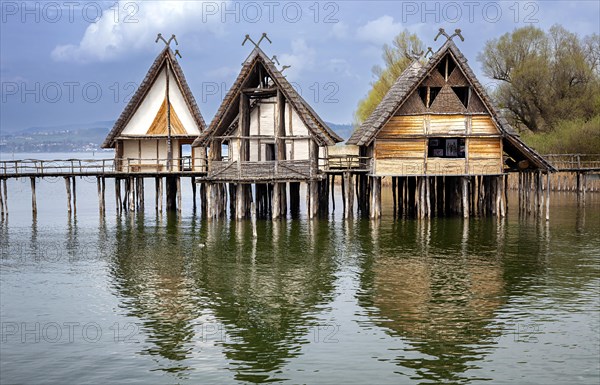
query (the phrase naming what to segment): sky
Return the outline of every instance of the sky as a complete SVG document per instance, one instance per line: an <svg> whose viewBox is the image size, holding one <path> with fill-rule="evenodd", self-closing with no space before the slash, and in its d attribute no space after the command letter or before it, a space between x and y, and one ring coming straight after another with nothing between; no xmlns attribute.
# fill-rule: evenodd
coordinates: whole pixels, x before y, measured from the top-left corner
<svg viewBox="0 0 600 385"><path fill-rule="evenodd" d="M1 84L0 133L6 133L34 126L42 127L116 120L165 43L155 42L158 32L167 38L175 34L179 45L170 44L181 52L180 64L205 120L209 123L239 71L242 63L253 48L251 41L242 46L246 33L256 42L266 32L271 43L264 39L260 46L269 56L276 55L281 66L291 65L284 73L300 93L326 121L339 124L352 123L357 102L366 95L374 78L371 68L382 63L382 47L405 29L418 35L425 45L437 50L446 38L433 41L440 27L451 33L459 27L466 41L455 40L483 84L493 89L493 82L483 76L477 57L488 41L522 26L533 25L545 30L558 23L581 36L600 32L600 1L251 1L108 1L0 1L0 80Z"/></svg>

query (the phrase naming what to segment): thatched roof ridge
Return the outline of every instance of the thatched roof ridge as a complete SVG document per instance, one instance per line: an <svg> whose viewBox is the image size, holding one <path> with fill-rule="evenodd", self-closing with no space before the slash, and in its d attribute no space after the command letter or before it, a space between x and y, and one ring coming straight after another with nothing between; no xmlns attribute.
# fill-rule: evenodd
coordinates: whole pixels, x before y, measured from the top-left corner
<svg viewBox="0 0 600 385"><path fill-rule="evenodd" d="M283 93L286 99L292 106L309 130L316 138L320 145L331 145L343 141L319 116L294 88L275 66L272 62L260 48L256 47L251 53L245 61L239 74L220 106L208 129L200 135L200 137L194 141L193 146L198 146L205 145L210 137L221 133L227 130L237 114L239 107L239 98L244 84L255 66L259 64L263 66L275 84Z"/></svg>
<svg viewBox="0 0 600 385"><path fill-rule="evenodd" d="M185 101L192 114L193 118L201 132L206 131L206 124L199 110L198 106L186 80L182 70L172 51L169 47L165 47L156 58L146 74L142 82L117 120L102 145L102 148L113 148L115 139L120 135L141 104L168 60L169 61L177 82L181 89Z"/></svg>
<svg viewBox="0 0 600 385"><path fill-rule="evenodd" d="M523 156L533 162L537 167L551 171L555 171L554 167L546 160L522 141L505 118L503 118L468 64L465 57L452 40L447 40L437 52L432 55L425 65L421 65L418 61L414 61L400 76L371 115L364 121L347 142L348 144L365 146L371 143L379 131L389 120L421 83L436 67L446 54L450 53L456 62L458 67L470 83L477 95L482 101L506 142Z"/></svg>

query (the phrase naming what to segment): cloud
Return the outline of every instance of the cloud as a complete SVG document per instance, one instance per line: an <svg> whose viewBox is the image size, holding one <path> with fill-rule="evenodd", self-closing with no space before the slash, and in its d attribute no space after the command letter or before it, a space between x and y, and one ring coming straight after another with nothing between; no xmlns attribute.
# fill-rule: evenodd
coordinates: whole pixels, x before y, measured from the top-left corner
<svg viewBox="0 0 600 385"><path fill-rule="evenodd" d="M214 6L215 2L193 1L160 1L134 2L127 0L121 0L116 4L105 10L100 18L94 23L88 26L78 44L68 44L56 46L51 53L52 59L56 61L94 62L99 61L111 61L127 53L136 52L155 49L155 40L157 33L161 32L167 37L173 33L179 36L189 32L208 31L216 35L223 34L225 29L224 24L220 22L220 15L207 12L209 6ZM115 9L120 10L117 16Z"/></svg>
<svg viewBox="0 0 600 385"><path fill-rule="evenodd" d="M395 23L393 17L385 15L368 22L357 29L357 39L366 42L380 46L393 40L393 38L401 32L403 28L400 22Z"/></svg>
<svg viewBox="0 0 600 385"><path fill-rule="evenodd" d="M338 22L338 23L333 24L332 28L330 32L330 36L333 36L334 38L341 39L347 38L349 29L348 25L342 22Z"/></svg>
<svg viewBox="0 0 600 385"><path fill-rule="evenodd" d="M278 59L282 66L285 65L292 65L289 70L289 77L294 78L298 78L299 74L305 70L313 68L316 56L316 51L312 48L308 46L303 38L293 39L291 45L292 53L286 53L278 55ZM287 71L285 75L288 75Z"/></svg>

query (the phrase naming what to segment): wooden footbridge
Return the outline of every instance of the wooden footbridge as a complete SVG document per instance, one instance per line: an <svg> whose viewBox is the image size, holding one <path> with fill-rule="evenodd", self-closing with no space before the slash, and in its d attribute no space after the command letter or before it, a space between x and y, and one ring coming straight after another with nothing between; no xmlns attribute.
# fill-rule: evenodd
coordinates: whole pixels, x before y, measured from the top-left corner
<svg viewBox="0 0 600 385"><path fill-rule="evenodd" d="M205 183L220 183L220 176L216 174L211 176L206 163L193 163L190 157L174 158L171 163L175 166L170 170L159 165L166 164L166 159L138 159L134 158L120 159L61 159L51 160L29 159L0 161L0 208L3 216L8 213L8 179L30 178L33 214L37 214L36 180L46 178L64 178L67 196L67 206L69 213L76 212L76 179L82 177L95 177L97 181L100 213L105 213L105 179L114 179L117 211L144 210L144 179L155 179L155 198L156 209L162 211L163 181L173 181L173 188L167 188L166 195L167 209L181 209L181 178L190 178L192 188L194 211L196 207L198 185L200 189L202 210L206 210L206 198ZM336 177L340 177L341 192L345 213L352 213L355 194L357 204L361 205L359 176L367 176L372 170L372 162L371 158L354 155L331 155L327 158L319 158L321 166L317 172L315 179L327 181L328 190L333 196L336 183ZM574 191L584 198L587 191L600 191L596 185L600 185L600 155L566 154L552 154L544 156L557 169L549 188L555 191ZM257 176L256 182L267 182L278 176L265 174ZM277 161L265 161L264 169L275 169Z"/></svg>

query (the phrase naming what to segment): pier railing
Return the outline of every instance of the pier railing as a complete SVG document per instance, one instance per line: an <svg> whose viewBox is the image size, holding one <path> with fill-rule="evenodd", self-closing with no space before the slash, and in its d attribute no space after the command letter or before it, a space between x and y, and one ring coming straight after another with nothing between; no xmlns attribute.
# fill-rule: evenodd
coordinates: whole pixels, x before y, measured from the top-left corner
<svg viewBox="0 0 600 385"><path fill-rule="evenodd" d="M172 166L170 171L168 165L168 160L164 158L151 159L147 158L74 159L60 160L39 160L35 159L13 160L0 160L0 176L6 177L33 176L37 177L52 176L102 175L124 173L128 174L135 173L167 173L171 172L186 173L197 173L206 172L206 162L202 159L194 159L190 157L172 158Z"/></svg>
<svg viewBox="0 0 600 385"><path fill-rule="evenodd" d="M326 158L320 158L319 160L322 167L325 171L332 172L355 171L369 171L371 164L371 159L368 157L363 157L356 155L349 155L331 155Z"/></svg>
<svg viewBox="0 0 600 385"><path fill-rule="evenodd" d="M574 172L581 171L600 170L600 154L548 154L542 156L546 159L559 171L570 171Z"/></svg>

